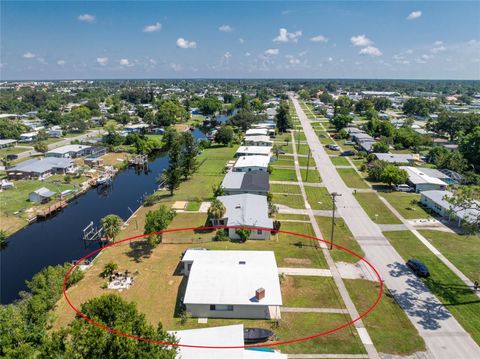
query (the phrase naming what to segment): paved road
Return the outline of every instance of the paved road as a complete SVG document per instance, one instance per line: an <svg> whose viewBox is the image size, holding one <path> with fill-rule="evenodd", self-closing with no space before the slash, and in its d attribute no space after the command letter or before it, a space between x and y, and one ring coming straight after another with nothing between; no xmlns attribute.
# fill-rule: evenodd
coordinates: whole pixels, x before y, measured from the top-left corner
<svg viewBox="0 0 480 359"><path fill-rule="evenodd" d="M307 117L294 97L290 95L303 128L317 167L329 192L337 192L343 195L337 198L337 205L342 216L356 239L364 251L368 260L376 267L390 291L406 313L425 341L430 356L444 359L459 358L466 359L480 358L480 348L445 307L438 300L419 279L414 276L404 264L404 261L383 235L380 229L369 217L359 204L349 188L345 185L328 156L311 126Z"/></svg>
<svg viewBox="0 0 480 359"><path fill-rule="evenodd" d="M48 145L48 149L50 150L63 146L70 144L72 141L84 139L90 137L94 138L100 135L104 132L102 129L97 129L99 130L94 130L78 136L76 137L66 138L62 140ZM18 158L19 159L34 155L40 154L40 152L38 152L33 149L32 149L17 154Z"/></svg>

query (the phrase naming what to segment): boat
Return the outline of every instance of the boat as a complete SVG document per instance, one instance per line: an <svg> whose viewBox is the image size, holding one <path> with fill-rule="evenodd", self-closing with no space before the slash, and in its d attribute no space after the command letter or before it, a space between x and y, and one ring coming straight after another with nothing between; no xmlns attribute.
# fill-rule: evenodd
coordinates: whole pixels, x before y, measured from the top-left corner
<svg viewBox="0 0 480 359"><path fill-rule="evenodd" d="M265 342L269 340L274 334L272 331L266 329L258 328L244 328L244 343L247 344L252 344Z"/></svg>
<svg viewBox="0 0 480 359"><path fill-rule="evenodd" d="M101 185L108 184L111 180L111 176L107 175L102 175L98 177L96 181L96 185Z"/></svg>

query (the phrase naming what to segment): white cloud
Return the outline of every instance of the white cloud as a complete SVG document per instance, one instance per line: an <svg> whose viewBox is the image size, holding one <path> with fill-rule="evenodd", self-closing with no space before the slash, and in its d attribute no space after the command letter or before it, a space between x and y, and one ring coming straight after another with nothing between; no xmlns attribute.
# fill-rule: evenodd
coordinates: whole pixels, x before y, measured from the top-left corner
<svg viewBox="0 0 480 359"><path fill-rule="evenodd" d="M150 25L146 25L143 30L143 32L149 33L156 32L160 31L162 27L162 26L159 22L155 22L157 23Z"/></svg>
<svg viewBox="0 0 480 359"><path fill-rule="evenodd" d="M108 57L98 57L96 60L99 65L103 66L107 65L108 61Z"/></svg>
<svg viewBox="0 0 480 359"><path fill-rule="evenodd" d="M225 25L221 25L218 29L219 31L224 32L232 32L234 30L230 25L224 24Z"/></svg>
<svg viewBox="0 0 480 359"><path fill-rule="evenodd" d="M381 56L382 54L382 52L377 48L373 46L368 46L364 48L362 48L359 52L359 54L363 55L376 56Z"/></svg>
<svg viewBox="0 0 480 359"><path fill-rule="evenodd" d="M251 53L250 52L247 52L243 55L247 57L251 56Z"/></svg>
<svg viewBox="0 0 480 359"><path fill-rule="evenodd" d="M119 64L122 66L127 66L134 65L130 63L129 60L124 58L125 59L120 59Z"/></svg>
<svg viewBox="0 0 480 359"><path fill-rule="evenodd" d="M179 64L174 63L170 63L170 68L176 72L179 72L183 70L183 66Z"/></svg>
<svg viewBox="0 0 480 359"><path fill-rule="evenodd" d="M443 41L435 41L434 44L435 46L439 46L444 44Z"/></svg>
<svg viewBox="0 0 480 359"><path fill-rule="evenodd" d="M192 48L196 48L196 42L194 41L189 41L183 38L178 38L176 41L176 43L177 47L185 49Z"/></svg>
<svg viewBox="0 0 480 359"><path fill-rule="evenodd" d="M412 49L408 49L404 52L407 54L412 54L413 52L413 50Z"/></svg>
<svg viewBox="0 0 480 359"><path fill-rule="evenodd" d="M60 60L58 60L57 63L58 65L62 66L66 64L66 61L62 59Z"/></svg>
<svg viewBox="0 0 480 359"><path fill-rule="evenodd" d="M359 35L357 36L352 36L350 40L351 42L354 46L365 47L371 45L373 45L374 42L366 37L365 35Z"/></svg>
<svg viewBox="0 0 480 359"><path fill-rule="evenodd" d="M431 53L435 54L446 51L447 50L445 46L441 45L436 47L435 47L431 49L430 50Z"/></svg>
<svg viewBox="0 0 480 359"><path fill-rule="evenodd" d="M289 9L281 11L282 16L283 15L287 15L293 13L293 10L290 10Z"/></svg>
<svg viewBox="0 0 480 359"><path fill-rule="evenodd" d="M409 20L413 20L421 17L422 15L422 11L418 10L417 11L413 11L408 15L406 19Z"/></svg>
<svg viewBox="0 0 480 359"><path fill-rule="evenodd" d="M222 63L226 64L230 61L229 60L233 55L228 51L222 55Z"/></svg>
<svg viewBox="0 0 480 359"><path fill-rule="evenodd" d="M435 56L431 55L424 54L420 57L425 60L433 59L434 57Z"/></svg>
<svg viewBox="0 0 480 359"><path fill-rule="evenodd" d="M297 43L299 38L302 36L302 31L297 31L293 33L289 33L287 29L285 28L280 28L279 31L279 35L273 39L273 42L292 42Z"/></svg>
<svg viewBox="0 0 480 359"><path fill-rule="evenodd" d="M291 55L287 55L286 58L288 59L288 63L292 65L295 65L300 64L300 59L295 57Z"/></svg>
<svg viewBox="0 0 480 359"><path fill-rule="evenodd" d="M48 65L47 64L46 60L42 57L37 57L37 61L44 65Z"/></svg>
<svg viewBox="0 0 480 359"><path fill-rule="evenodd" d="M267 56L275 56L279 54L279 49L275 49L271 48L273 49L268 49L264 51L264 54Z"/></svg>
<svg viewBox="0 0 480 359"><path fill-rule="evenodd" d="M157 61L153 59L149 59L149 63L150 63L154 65L158 64L157 63Z"/></svg>
<svg viewBox="0 0 480 359"><path fill-rule="evenodd" d="M324 43L328 42L328 38L324 37L326 36L321 35L317 35L317 36L311 38L310 40L313 42L319 42Z"/></svg>
<svg viewBox="0 0 480 359"><path fill-rule="evenodd" d="M95 22L96 17L94 16L96 15L86 14L82 14L78 16L78 20L84 22L91 23Z"/></svg>
<svg viewBox="0 0 480 359"><path fill-rule="evenodd" d="M240 44L244 44L245 42L246 41L242 38L239 38L239 40Z"/></svg>
<svg viewBox="0 0 480 359"><path fill-rule="evenodd" d="M36 55L30 52L26 52L28 53L23 54L23 57L28 59L32 59L36 57Z"/></svg>
<svg viewBox="0 0 480 359"><path fill-rule="evenodd" d="M332 57L328 57L327 61L330 62L334 61L333 60L333 58Z"/></svg>

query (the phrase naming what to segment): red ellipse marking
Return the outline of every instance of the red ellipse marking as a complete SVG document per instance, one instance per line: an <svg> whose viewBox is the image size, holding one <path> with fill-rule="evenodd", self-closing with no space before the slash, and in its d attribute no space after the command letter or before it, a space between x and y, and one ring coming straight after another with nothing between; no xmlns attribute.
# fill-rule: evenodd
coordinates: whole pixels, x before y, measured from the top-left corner
<svg viewBox="0 0 480 359"><path fill-rule="evenodd" d="M326 240L298 233L279 230L273 230L266 228L235 226L202 226L204 227L181 228L168 230L135 236L115 242L95 250L86 255L76 262L68 271L64 278L63 287L63 293L66 300L70 307L81 317L88 322L98 327L117 335L146 342L176 347L202 348L205 349L234 349L264 347L271 347L305 341L330 334L351 325L360 320L370 313L378 304L383 293L383 282L376 268L362 256L345 247ZM229 229L227 228L255 230L268 230L272 232L288 234L322 242L332 245L349 253L355 256L368 265L373 271L378 279L379 287L379 293L374 303L363 313L356 318L342 325L332 329L306 337L266 344L262 344L238 346L210 346L179 344L160 341L141 337L121 332L98 323L86 316L72 304L66 292L66 282L71 272L82 262L89 257L103 250L122 243L147 236L172 232L215 229Z"/></svg>

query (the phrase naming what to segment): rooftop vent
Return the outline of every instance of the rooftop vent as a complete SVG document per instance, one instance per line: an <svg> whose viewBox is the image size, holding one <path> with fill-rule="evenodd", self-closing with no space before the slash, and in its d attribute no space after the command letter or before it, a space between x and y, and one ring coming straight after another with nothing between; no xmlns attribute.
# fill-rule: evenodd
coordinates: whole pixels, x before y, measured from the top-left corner
<svg viewBox="0 0 480 359"><path fill-rule="evenodd" d="M246 263L246 261L239 261L240 266L241 265L245 265Z"/></svg>
<svg viewBox="0 0 480 359"><path fill-rule="evenodd" d="M255 297L257 301L259 301L265 297L265 290L264 288L260 288L255 291Z"/></svg>

